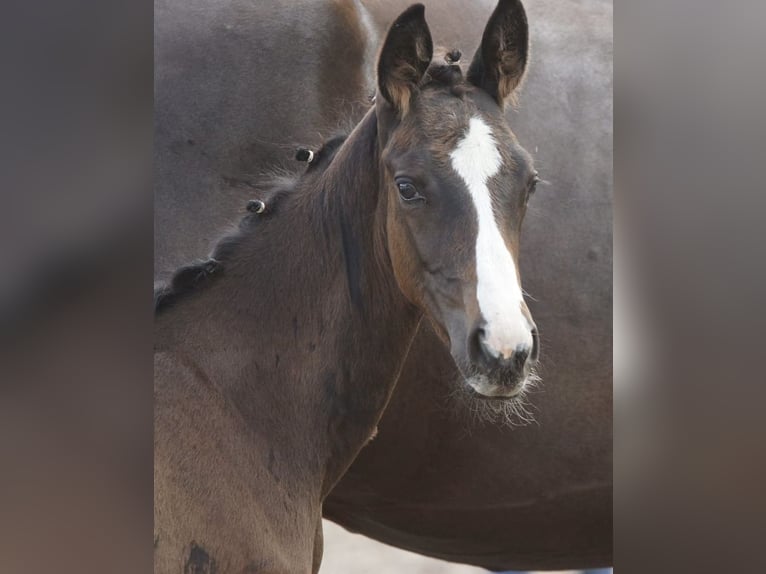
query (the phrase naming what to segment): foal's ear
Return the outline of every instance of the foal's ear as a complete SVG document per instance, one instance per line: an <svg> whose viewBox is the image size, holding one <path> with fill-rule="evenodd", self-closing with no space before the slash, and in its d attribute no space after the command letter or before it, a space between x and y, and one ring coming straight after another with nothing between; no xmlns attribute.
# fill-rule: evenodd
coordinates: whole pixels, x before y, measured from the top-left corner
<svg viewBox="0 0 766 574"><path fill-rule="evenodd" d="M429 29L424 17L424 5L415 4L403 12L394 22L390 28L380 54L378 64L378 87L382 97L403 116L409 110L411 99L418 89L418 84L423 77L431 61L433 53L433 45Z"/></svg>
<svg viewBox="0 0 766 574"><path fill-rule="evenodd" d="M500 0L485 29L481 45L477 51L471 64L467 76L470 82L488 92L502 107L507 99L518 86L522 79L526 67L528 54L528 24L524 8L520 0Z"/></svg>

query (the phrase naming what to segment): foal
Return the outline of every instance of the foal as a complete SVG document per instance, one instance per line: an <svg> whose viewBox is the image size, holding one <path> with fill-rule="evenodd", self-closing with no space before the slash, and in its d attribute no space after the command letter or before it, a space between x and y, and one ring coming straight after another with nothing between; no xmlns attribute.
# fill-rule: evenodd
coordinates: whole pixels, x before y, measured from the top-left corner
<svg viewBox="0 0 766 574"><path fill-rule="evenodd" d="M443 339L473 392L489 398L513 397L523 389L538 352L536 329L523 299L516 265L520 226L536 176L530 159L507 127L501 108L523 76L527 51L526 20L519 1L502 0L492 16L466 78L456 63L432 64L433 48L422 5L411 6L392 24L379 57L377 102L340 147L320 154L293 187L267 200L265 210L245 217L237 233L219 242L209 263L184 268L158 293L155 348L155 572L318 572L322 552L321 513L324 498L372 434L387 403L420 320L425 314Z"/></svg>

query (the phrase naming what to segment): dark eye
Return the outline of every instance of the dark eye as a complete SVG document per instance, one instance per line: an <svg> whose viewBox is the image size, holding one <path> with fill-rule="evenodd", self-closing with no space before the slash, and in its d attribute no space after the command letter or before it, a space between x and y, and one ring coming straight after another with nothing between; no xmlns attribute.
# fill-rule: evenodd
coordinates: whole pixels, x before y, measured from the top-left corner
<svg viewBox="0 0 766 574"><path fill-rule="evenodd" d="M397 180L396 184L398 189L399 194L403 201L412 203L413 202L423 201L424 197L420 194L414 184L408 180Z"/></svg>

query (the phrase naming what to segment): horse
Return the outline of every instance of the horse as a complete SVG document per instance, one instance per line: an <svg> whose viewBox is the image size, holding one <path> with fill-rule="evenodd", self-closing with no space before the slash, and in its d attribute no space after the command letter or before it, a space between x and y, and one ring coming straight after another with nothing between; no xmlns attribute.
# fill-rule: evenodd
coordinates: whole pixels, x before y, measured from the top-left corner
<svg viewBox="0 0 766 574"><path fill-rule="evenodd" d="M537 328L523 297L518 269L520 231L527 204L539 180L533 161L507 124L503 108L525 75L528 47L526 16L518 0L501 0L487 23L482 42L465 74L453 54L433 62L433 44L422 3L404 10L389 28L377 61L377 100L347 138L319 151L298 181L282 184L243 219L238 230L219 241L209 260L182 267L155 295L155 564L157 572L214 570L218 572L318 572L322 553L322 502L375 431L421 321L428 320L463 375L456 389L487 401L521 400L534 372L540 348Z"/></svg>
<svg viewBox="0 0 766 574"><path fill-rule="evenodd" d="M519 428L463 423L475 407L488 414L487 404L460 402L445 404L458 375L453 360L427 322L422 322L377 433L324 501L325 516L355 531L418 553L495 569L575 568L611 564L611 3L598 1L565 4L528 0L533 59L518 113L511 107L505 112L521 141L534 148L548 186L531 201L519 261L527 290L536 297L528 302L544 340L540 359L544 390L532 396L537 424ZM258 195L259 170L295 170L292 154L295 142L315 147L339 126L339 118L363 114L375 79L370 76L379 35L403 2L294 2L291 6L229 2L198 6L166 0L156 4L156 273L162 279L165 271L205 250L210 237L237 213L247 199ZM488 2L460 3L445 0L429 9L429 21L437 23L444 44L473 50L492 7ZM289 69L296 73L274 74L273 69Z"/></svg>

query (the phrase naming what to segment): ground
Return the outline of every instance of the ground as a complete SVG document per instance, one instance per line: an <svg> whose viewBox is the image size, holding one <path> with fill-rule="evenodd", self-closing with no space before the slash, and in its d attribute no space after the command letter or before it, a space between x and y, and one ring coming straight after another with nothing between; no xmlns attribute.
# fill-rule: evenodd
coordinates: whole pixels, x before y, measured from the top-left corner
<svg viewBox="0 0 766 574"><path fill-rule="evenodd" d="M469 566L450 563L422 556L394 548L359 535L353 534L328 521L324 521L324 554L320 574L489 574L486 570Z"/></svg>

